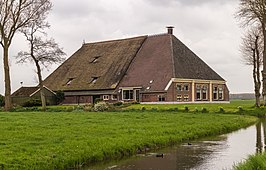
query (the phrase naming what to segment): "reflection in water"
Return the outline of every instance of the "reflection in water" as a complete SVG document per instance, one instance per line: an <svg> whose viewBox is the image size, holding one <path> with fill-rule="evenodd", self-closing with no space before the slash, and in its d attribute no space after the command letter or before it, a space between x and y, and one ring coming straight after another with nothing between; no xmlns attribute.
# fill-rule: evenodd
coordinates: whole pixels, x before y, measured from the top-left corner
<svg viewBox="0 0 266 170"><path fill-rule="evenodd" d="M232 169L233 165L237 164L237 163L242 161L248 157L248 155L256 153L260 153L264 151L264 146L266 142L265 132L266 128L266 121L264 120L257 124L246 129L242 129L236 132L209 139L203 139L199 141L191 142L191 145L185 144L180 145L166 149L155 152L160 153L164 153L163 157L158 157L152 153L144 155L138 155L134 158L129 159L98 166L86 168L84 169L95 170L101 169L124 170L186 170L190 169L195 170L214 170Z"/></svg>
<svg viewBox="0 0 266 170"><path fill-rule="evenodd" d="M256 152L258 153L262 153L265 149L266 138L265 134L266 130L265 132L266 128L265 130L266 126L266 121L265 119L261 119L261 121L259 121L256 125L256 133L257 131L256 136L257 134L256 139Z"/></svg>

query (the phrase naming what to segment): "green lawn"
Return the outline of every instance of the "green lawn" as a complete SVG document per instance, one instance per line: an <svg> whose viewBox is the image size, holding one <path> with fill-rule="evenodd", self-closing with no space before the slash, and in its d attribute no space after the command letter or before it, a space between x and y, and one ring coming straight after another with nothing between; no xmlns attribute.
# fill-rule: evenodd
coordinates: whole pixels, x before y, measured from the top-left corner
<svg viewBox="0 0 266 170"><path fill-rule="evenodd" d="M58 113L48 112L0 112L0 169L61 169L104 160L117 158L134 154L146 147L156 148L176 143L201 137L229 132L249 125L255 122L257 118L248 116L211 113L197 113L165 112L154 112L146 111L144 112L62 112Z"/></svg>

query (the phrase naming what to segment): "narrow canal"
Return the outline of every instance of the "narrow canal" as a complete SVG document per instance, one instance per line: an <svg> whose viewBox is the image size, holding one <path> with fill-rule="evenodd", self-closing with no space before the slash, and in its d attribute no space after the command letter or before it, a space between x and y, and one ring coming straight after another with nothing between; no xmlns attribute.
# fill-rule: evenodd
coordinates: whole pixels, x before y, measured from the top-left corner
<svg viewBox="0 0 266 170"><path fill-rule="evenodd" d="M263 152L266 141L266 121L262 120L255 125L228 134L215 137L202 139L197 141L193 141L188 143L183 143L183 144L157 151L154 153L150 153L137 155L127 160L123 160L106 164L99 165L92 167L85 168L85 169L92 170L108 169L117 170L191 170L228 170L232 169L234 165L246 159L249 155L254 154L257 152Z"/></svg>

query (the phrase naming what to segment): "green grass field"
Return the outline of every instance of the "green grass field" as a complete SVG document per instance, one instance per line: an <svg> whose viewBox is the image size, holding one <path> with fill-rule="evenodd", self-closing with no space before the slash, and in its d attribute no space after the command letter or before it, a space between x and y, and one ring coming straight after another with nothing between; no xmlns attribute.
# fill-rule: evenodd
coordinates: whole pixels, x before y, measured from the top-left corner
<svg viewBox="0 0 266 170"><path fill-rule="evenodd" d="M201 137L226 133L254 123L257 119L253 117L241 115L235 115L211 113L197 113L165 112L152 112L148 111L142 112L131 112L62 112L58 113L50 112L0 112L0 169L63 169L71 167L79 166L105 160L116 159L126 156L132 155L140 151L145 147L154 148L162 147L184 141L196 139Z"/></svg>

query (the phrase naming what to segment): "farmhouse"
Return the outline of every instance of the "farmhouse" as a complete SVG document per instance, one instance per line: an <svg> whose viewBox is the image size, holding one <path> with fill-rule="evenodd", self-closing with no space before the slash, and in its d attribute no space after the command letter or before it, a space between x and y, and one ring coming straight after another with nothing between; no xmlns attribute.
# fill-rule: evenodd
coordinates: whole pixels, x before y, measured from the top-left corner
<svg viewBox="0 0 266 170"><path fill-rule="evenodd" d="M171 102L223 102L229 100L229 92L224 79L220 76L179 40L173 34L173 27L167 27L168 32L164 34L148 36L142 36L124 39L91 43L86 43L44 80L44 85L55 92L60 90L64 92L65 96L64 104L94 103L98 98L108 102L116 102L121 101L128 102L132 101L143 102L154 102L158 103Z"/></svg>

